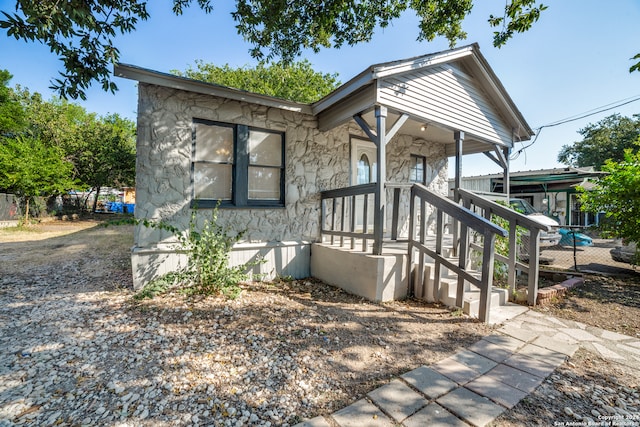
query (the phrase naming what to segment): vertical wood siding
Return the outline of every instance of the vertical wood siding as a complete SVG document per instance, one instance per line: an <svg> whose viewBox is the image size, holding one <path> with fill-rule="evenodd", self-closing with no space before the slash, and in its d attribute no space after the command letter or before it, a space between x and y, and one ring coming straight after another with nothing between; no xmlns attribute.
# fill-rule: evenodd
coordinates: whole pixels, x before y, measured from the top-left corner
<svg viewBox="0 0 640 427"><path fill-rule="evenodd" d="M492 102L477 83L449 63L436 66L386 78L379 82L379 102L402 111L412 111L428 120L436 121L452 128L483 139L487 141L512 145L512 131L510 126L498 113Z"/></svg>

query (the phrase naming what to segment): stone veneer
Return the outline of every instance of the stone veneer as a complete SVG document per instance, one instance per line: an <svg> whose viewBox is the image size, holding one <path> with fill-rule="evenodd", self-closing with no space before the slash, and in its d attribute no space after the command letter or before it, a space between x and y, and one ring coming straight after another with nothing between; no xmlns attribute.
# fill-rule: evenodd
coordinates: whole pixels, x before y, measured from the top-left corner
<svg viewBox="0 0 640 427"><path fill-rule="evenodd" d="M284 241L290 246L308 247L311 242L319 240L320 191L350 186L350 135L364 137L364 133L353 121L327 132L319 132L315 116L206 95L139 83L136 196L136 217L166 221L179 228L187 229L191 214L190 204L192 195L190 176L192 140L192 118L198 118L228 123L241 124L285 132L285 208L219 209L218 222L234 231L246 230L244 248L253 243L261 247L281 247ZM432 190L445 194L447 190L447 161L443 145L430 143L400 134L387 145L387 181L408 183L410 154L424 155L427 160L427 183ZM174 237L165 232L140 226L135 229L135 246L133 251L134 285L139 288L159 271L165 271L176 267L180 261L172 260ZM272 275L282 274L282 266L268 265L262 269ZM210 210L201 209L197 216L199 224L210 216ZM402 205L408 205L408 195L405 191L401 198ZM302 275L309 269L295 268L296 275ZM301 258L308 256L308 249L303 249Z"/></svg>

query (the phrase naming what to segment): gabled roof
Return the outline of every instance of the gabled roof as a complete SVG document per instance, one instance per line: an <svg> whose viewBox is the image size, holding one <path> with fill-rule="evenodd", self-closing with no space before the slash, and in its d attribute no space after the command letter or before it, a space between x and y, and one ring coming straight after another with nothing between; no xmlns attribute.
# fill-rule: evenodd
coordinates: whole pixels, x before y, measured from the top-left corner
<svg viewBox="0 0 640 427"><path fill-rule="evenodd" d="M493 144L504 147L512 146L514 141L528 140L534 133L481 53L476 43L464 47L406 59L376 64L371 66L314 104L304 104L182 77L125 64L119 64L114 67L114 75L145 83L219 97L318 116L319 130L328 130L348 121L358 114L362 114L365 120L371 121L372 111L375 106L389 106L390 121L402 114L408 114L411 118L403 127L403 133L446 144L448 154L453 155L452 131L462 130L467 133L464 148L464 153L492 150ZM418 132L425 123L433 124L428 135ZM437 81L444 77L451 80L442 85ZM404 94L395 81L409 89ZM434 70L445 71L437 76ZM457 91L448 96L448 90ZM452 105L444 106L449 101Z"/></svg>

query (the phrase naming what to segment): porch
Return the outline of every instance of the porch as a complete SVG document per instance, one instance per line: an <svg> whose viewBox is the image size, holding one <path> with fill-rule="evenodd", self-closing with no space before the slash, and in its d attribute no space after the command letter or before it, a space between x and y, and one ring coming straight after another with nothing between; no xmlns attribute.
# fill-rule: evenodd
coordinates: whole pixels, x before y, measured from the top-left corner
<svg viewBox="0 0 640 427"><path fill-rule="evenodd" d="M321 196L322 204L321 241L311 247L311 274L317 278L374 301L387 301L413 297L454 307L487 323L498 323L522 313L527 308L510 302L515 293L518 276L527 275L526 297L529 305L536 305L538 287L539 233L548 228L511 209L465 190L458 190L459 203L437 194L418 184L409 185L387 184L385 197L389 202L390 219L376 221L385 228L377 233L368 208L368 200L374 196L375 186L368 184L323 192ZM494 264L496 260L506 265L506 280L501 288L494 286ZM519 261L518 254L524 252L517 235L529 235L528 244L524 251L530 255L528 264ZM496 251L496 239L500 239L500 250ZM378 235L384 236L380 242L375 242ZM408 204L399 202L408 198Z"/></svg>

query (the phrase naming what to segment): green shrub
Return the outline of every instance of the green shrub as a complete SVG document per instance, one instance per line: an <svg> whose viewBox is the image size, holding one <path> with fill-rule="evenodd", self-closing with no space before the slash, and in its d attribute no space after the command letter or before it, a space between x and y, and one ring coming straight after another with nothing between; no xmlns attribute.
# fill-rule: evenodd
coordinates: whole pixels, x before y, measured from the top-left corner
<svg viewBox="0 0 640 427"><path fill-rule="evenodd" d="M231 298L237 297L240 293L239 283L249 279L248 269L263 262L263 260L254 261L233 267L229 266L229 256L233 245L241 239L244 232L235 234L217 223L218 207L212 211L211 219L205 220L203 227L199 230L196 224L196 212L192 212L189 227L186 233L169 224L147 220L135 221L147 227L165 230L175 235L180 246L179 251L187 255L187 265L177 271L168 273L150 282L133 297L136 299L151 298L156 295L172 289L176 289L186 294L209 295L222 294Z"/></svg>

